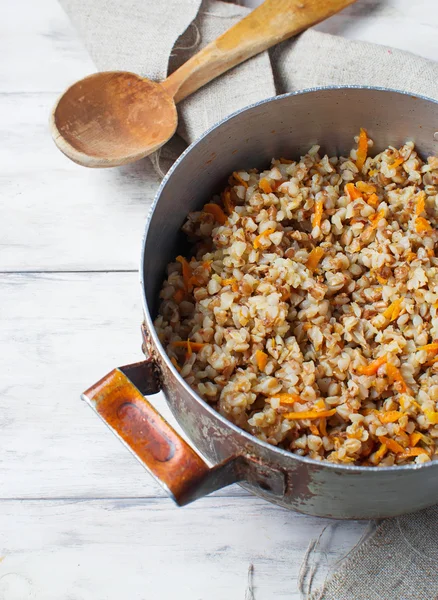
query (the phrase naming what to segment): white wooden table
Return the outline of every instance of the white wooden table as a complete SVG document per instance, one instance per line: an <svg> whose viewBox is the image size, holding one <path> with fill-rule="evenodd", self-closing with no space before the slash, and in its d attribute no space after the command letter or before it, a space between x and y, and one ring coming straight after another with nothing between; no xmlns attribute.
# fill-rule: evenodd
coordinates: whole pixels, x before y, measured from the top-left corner
<svg viewBox="0 0 438 600"><path fill-rule="evenodd" d="M141 359L139 326L141 313L137 268L143 224L159 181L147 160L118 170L88 171L71 163L57 151L48 135L47 118L56 97L68 84L95 69L56 0L4 1L0 26L0 199L1 203L0 244L0 600L168 600L244 600L248 565L254 564L255 600L290 600L300 598L297 582L301 564L309 543L326 530L314 559L325 569L341 558L363 533L365 523L337 523L295 514L265 503L234 486L179 510L79 399L80 392L116 365ZM438 60L438 8L436 0L359 0L357 4L318 28L347 37L389 44ZM167 415L163 398L156 401Z"/></svg>

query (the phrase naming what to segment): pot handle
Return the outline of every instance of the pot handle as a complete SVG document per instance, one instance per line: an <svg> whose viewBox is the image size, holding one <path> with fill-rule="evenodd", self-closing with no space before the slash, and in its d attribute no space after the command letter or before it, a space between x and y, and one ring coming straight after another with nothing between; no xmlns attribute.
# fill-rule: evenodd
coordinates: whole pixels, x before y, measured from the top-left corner
<svg viewBox="0 0 438 600"><path fill-rule="evenodd" d="M149 402L143 394L157 393L160 389L154 363L151 359L142 362L115 369L83 393L82 397L161 485L178 505L182 506L221 488L246 478L247 460L242 456L233 457L211 468L204 461L174 430Z"/></svg>

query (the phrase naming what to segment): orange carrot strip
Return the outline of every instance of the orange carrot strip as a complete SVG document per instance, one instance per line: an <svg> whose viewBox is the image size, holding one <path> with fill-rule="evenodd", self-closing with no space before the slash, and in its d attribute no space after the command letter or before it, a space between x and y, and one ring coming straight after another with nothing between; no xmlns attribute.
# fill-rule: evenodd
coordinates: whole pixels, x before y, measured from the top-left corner
<svg viewBox="0 0 438 600"><path fill-rule="evenodd" d="M406 261L410 263L411 262L417 258L417 254L415 252L409 251L406 257Z"/></svg>
<svg viewBox="0 0 438 600"><path fill-rule="evenodd" d="M180 288L176 290L173 296L174 299L178 304L181 303L185 296L185 291L182 289Z"/></svg>
<svg viewBox="0 0 438 600"><path fill-rule="evenodd" d="M186 290L186 291L190 292L191 291L193 287L190 280L191 280L192 273L191 268L188 262L185 258L181 256L177 256L176 261L180 263L182 267L182 271L183 279Z"/></svg>
<svg viewBox="0 0 438 600"><path fill-rule="evenodd" d="M283 164L293 164L294 161L289 159L283 158L283 157L279 159L280 163Z"/></svg>
<svg viewBox="0 0 438 600"><path fill-rule="evenodd" d="M327 437L326 420L325 418L322 418L319 423L319 428L322 436L323 436Z"/></svg>
<svg viewBox="0 0 438 600"><path fill-rule="evenodd" d="M261 245L260 242L260 240L268 236L276 231L275 229L267 229L262 233L257 236L256 237L254 241L253 245L255 249L259 249Z"/></svg>
<svg viewBox="0 0 438 600"><path fill-rule="evenodd" d="M380 202L379 198L376 193L372 193L367 199L367 203L375 209L377 208Z"/></svg>
<svg viewBox="0 0 438 600"><path fill-rule="evenodd" d="M432 410L425 410L424 413L429 421L433 424L438 424L438 412L436 412Z"/></svg>
<svg viewBox="0 0 438 600"><path fill-rule="evenodd" d="M373 229L377 228L378 225L381 219L384 218L385 213L384 210L380 210L382 211L379 211L373 215L369 217L370 223L371 221L371 226Z"/></svg>
<svg viewBox="0 0 438 600"><path fill-rule="evenodd" d="M353 183L347 183L345 186L345 190L346 190L350 198L350 200L354 200L360 198L362 198L362 194L357 190Z"/></svg>
<svg viewBox="0 0 438 600"><path fill-rule="evenodd" d="M401 165L404 161L405 160L401 157L398 157L393 163L388 165L389 168L391 169L395 169Z"/></svg>
<svg viewBox="0 0 438 600"><path fill-rule="evenodd" d="M428 455L428 452L424 449L420 447L413 447L415 448L410 448L406 449L403 453L398 454L397 459L399 460L403 460L407 458L414 457L424 454Z"/></svg>
<svg viewBox="0 0 438 600"><path fill-rule="evenodd" d="M270 183L269 182L266 178L262 178L261 180L260 178L259 184L260 190L261 188L264 193L270 193L273 191Z"/></svg>
<svg viewBox="0 0 438 600"><path fill-rule="evenodd" d="M427 344L419 347L416 349L417 351L422 350L429 352L437 353L438 351L438 343L434 342L434 343Z"/></svg>
<svg viewBox="0 0 438 600"><path fill-rule="evenodd" d="M324 250L320 247L316 247L312 249L313 250L309 253L306 264L307 268L313 272L316 268L318 265L324 254Z"/></svg>
<svg viewBox="0 0 438 600"><path fill-rule="evenodd" d="M359 136L357 154L356 165L359 170L361 170L364 164L367 157L368 149L368 139L366 130L360 127L360 132Z"/></svg>
<svg viewBox="0 0 438 600"><path fill-rule="evenodd" d="M260 350L257 350L255 354L256 362L257 362L257 366L260 371L262 371L265 369L268 359L268 355L264 352Z"/></svg>
<svg viewBox="0 0 438 600"><path fill-rule="evenodd" d="M399 298L392 302L389 307L387 307L383 313L382 313L385 318L391 320L389 321L393 321L397 319L400 314L401 310L401 305L403 301L403 298Z"/></svg>
<svg viewBox="0 0 438 600"><path fill-rule="evenodd" d="M203 208L203 211L210 214L214 216L215 220L222 225L226 224L227 218L227 217L219 205L211 203L207 203Z"/></svg>
<svg viewBox="0 0 438 600"><path fill-rule="evenodd" d="M332 417L336 412L335 407L334 409L319 411L313 411L293 412L287 413L283 416L289 420L296 420L313 419L325 417Z"/></svg>
<svg viewBox="0 0 438 600"><path fill-rule="evenodd" d="M187 348L186 359L189 359L192 355L193 354L192 345L190 341L191 340L187 340Z"/></svg>
<svg viewBox="0 0 438 600"><path fill-rule="evenodd" d="M172 357L171 359L171 363L174 365L178 372L182 371L181 370L181 368L178 363L175 357Z"/></svg>
<svg viewBox="0 0 438 600"><path fill-rule="evenodd" d="M376 192L377 190L375 186L371 184L367 183L363 181L358 181L355 185L357 189L358 190L362 193L368 194L372 194Z"/></svg>
<svg viewBox="0 0 438 600"><path fill-rule="evenodd" d="M376 374L379 368L387 362L387 355L383 355L365 366L360 365L357 369L357 372L360 374L370 376Z"/></svg>
<svg viewBox="0 0 438 600"><path fill-rule="evenodd" d="M421 192L417 201L416 206L415 213L418 217L419 216L425 211L425 193Z"/></svg>
<svg viewBox="0 0 438 600"><path fill-rule="evenodd" d="M397 454L403 452L404 452L405 449L399 443L392 439L385 436L379 436L379 439L380 443L386 445L387 448L391 451Z"/></svg>
<svg viewBox="0 0 438 600"><path fill-rule="evenodd" d="M313 224L312 222L313 227L318 227L321 225L321 221L323 212L323 202L324 201L320 200L315 203L315 210L313 218Z"/></svg>
<svg viewBox="0 0 438 600"><path fill-rule="evenodd" d="M271 397L279 398L281 404L293 404L296 402L303 404L307 401L303 399L297 394L289 393L281 393L273 396Z"/></svg>
<svg viewBox="0 0 438 600"><path fill-rule="evenodd" d="M417 233L421 233L423 232L430 231L433 229L430 223L425 218L421 217L417 217L415 221L415 228Z"/></svg>
<svg viewBox="0 0 438 600"><path fill-rule="evenodd" d="M243 179L239 174L239 173L235 171L233 174L234 179L240 184L246 188L248 188L248 182Z"/></svg>
<svg viewBox="0 0 438 600"><path fill-rule="evenodd" d="M410 440L410 445L413 447L415 447L422 437L422 434L419 432L415 431L409 436Z"/></svg>
<svg viewBox="0 0 438 600"><path fill-rule="evenodd" d="M370 461L374 464L379 464L383 457L384 457L388 450L386 444L381 444L378 450L372 455Z"/></svg>
<svg viewBox="0 0 438 600"><path fill-rule="evenodd" d="M231 278L227 279L223 279L222 281L222 285L225 286L234 284L237 280L234 278Z"/></svg>
<svg viewBox="0 0 438 600"><path fill-rule="evenodd" d="M407 393L412 396L412 392L407 385L399 369L392 364L387 362L387 373L388 377L392 383L396 382L400 384L400 389L402 393Z"/></svg>
<svg viewBox="0 0 438 600"><path fill-rule="evenodd" d="M378 416L380 421L385 424L388 423L393 423L399 420L404 414L404 413L398 411L392 410L394 411L390 411L383 413L379 413Z"/></svg>

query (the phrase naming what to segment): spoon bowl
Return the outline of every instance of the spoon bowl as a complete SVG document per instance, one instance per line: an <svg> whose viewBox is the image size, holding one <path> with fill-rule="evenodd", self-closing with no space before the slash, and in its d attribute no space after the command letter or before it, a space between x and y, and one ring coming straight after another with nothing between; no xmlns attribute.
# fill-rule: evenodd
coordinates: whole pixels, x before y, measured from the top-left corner
<svg viewBox="0 0 438 600"><path fill-rule="evenodd" d="M93 74L71 86L58 101L52 113L51 122L52 135L58 148L73 161L87 167L113 167L136 161L154 152L172 137L177 127L177 113L175 104L186 98L206 84L240 63L338 12L356 0L266 0L263 4L256 8L243 19L201 50L167 78L164 82L158 83L129 72L106 72Z"/></svg>
<svg viewBox="0 0 438 600"><path fill-rule="evenodd" d="M175 103L163 85L129 72L101 72L89 76L74 84L61 96L52 113L52 132L54 140L59 149L74 162L90 167L114 167L138 160L154 152L174 135L177 125L177 113Z"/></svg>

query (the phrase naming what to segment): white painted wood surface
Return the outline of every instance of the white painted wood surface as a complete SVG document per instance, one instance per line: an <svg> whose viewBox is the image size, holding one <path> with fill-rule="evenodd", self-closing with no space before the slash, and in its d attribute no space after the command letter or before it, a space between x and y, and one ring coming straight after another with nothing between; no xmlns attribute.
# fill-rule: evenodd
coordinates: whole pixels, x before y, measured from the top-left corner
<svg viewBox="0 0 438 600"><path fill-rule="evenodd" d="M362 534L366 524L330 522L287 512L251 496L235 485L184 509L177 509L142 469L78 399L80 392L115 365L140 359L140 296L136 270L144 220L159 181L147 160L119 170L89 171L70 163L56 149L49 137L46 118L57 95L70 83L95 69L56 0L3 2L0 29L0 212L0 600L166 600L176 596L181 600L244 600L248 564L254 563L255 600L296 600L301 597L296 583L308 543L326 528L317 557L325 569L343 556ZM390 44L438 60L438 6L436 0L358 0L357 4L317 28L350 38ZM162 396L152 399L169 416Z"/></svg>

